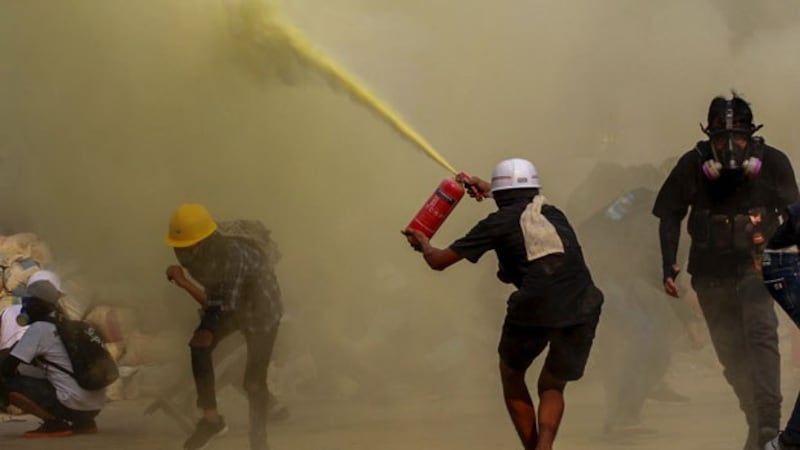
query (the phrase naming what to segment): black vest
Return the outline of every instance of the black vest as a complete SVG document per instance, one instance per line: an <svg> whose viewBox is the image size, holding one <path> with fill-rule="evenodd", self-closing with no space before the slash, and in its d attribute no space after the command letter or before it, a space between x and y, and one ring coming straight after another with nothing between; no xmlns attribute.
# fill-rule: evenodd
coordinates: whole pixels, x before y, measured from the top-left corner
<svg viewBox="0 0 800 450"><path fill-rule="evenodd" d="M701 181L698 186L688 224L688 230L692 238L692 244L695 249L713 251L717 253L749 253L760 250L763 244L754 242L754 238L759 235L769 237L779 224L780 211L774 206L773 194L761 177L763 173L755 175L747 175L741 170L722 170L719 178L712 180L702 174L702 164L713 158L710 141L701 141L695 148L699 156L698 169ZM762 159L764 142L761 138L753 138L754 150L753 155Z"/></svg>

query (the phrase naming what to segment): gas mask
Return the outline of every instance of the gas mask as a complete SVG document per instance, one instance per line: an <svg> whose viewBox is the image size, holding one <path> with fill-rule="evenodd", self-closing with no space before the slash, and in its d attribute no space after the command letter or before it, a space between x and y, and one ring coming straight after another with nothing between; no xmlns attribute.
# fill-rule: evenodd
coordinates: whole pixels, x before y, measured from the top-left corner
<svg viewBox="0 0 800 450"><path fill-rule="evenodd" d="M29 297L23 297L21 303L22 306L19 314L16 319L17 324L24 327L29 325L34 321L30 315L29 311L31 300Z"/></svg>
<svg viewBox="0 0 800 450"><path fill-rule="evenodd" d="M28 296L21 298L21 309L16 319L18 326L26 326L40 320L49 321L55 319L58 315L58 308L56 304L41 299L37 297Z"/></svg>
<svg viewBox="0 0 800 450"><path fill-rule="evenodd" d="M735 123L733 105L728 101L725 111L724 128L711 128L711 124L707 127L700 126L702 130L709 138L712 157L703 163L703 172L708 179L714 180L719 178L723 171L739 171L748 176L756 176L760 172L762 165L761 159L754 155L754 140L752 135L762 127L762 125L754 126L750 124L744 125L740 123ZM742 148L736 142L747 141L746 147ZM723 146L718 144L724 142Z"/></svg>

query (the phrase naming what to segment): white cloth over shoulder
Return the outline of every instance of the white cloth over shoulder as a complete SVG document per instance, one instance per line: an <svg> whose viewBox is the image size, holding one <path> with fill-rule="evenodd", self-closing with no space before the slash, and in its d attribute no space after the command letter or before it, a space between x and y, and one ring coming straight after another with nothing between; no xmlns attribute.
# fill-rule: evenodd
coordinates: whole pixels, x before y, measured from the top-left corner
<svg viewBox="0 0 800 450"><path fill-rule="evenodd" d="M564 253L564 246L553 224L544 217L541 213L542 206L547 202L543 195L536 195L532 201L525 209L520 217L520 224L524 238L527 256L528 261L532 261L547 255Z"/></svg>

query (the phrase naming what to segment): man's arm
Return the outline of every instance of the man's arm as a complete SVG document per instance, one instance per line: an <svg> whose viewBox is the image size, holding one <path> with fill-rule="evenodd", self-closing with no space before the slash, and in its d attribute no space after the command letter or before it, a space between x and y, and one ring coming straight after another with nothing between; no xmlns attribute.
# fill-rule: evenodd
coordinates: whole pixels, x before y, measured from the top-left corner
<svg viewBox="0 0 800 450"><path fill-rule="evenodd" d="M426 236L417 230L409 229L404 233L412 247L423 255L424 259L431 269L441 271L464 258L461 255L449 248L445 249L440 249L432 246Z"/></svg>
<svg viewBox="0 0 800 450"><path fill-rule="evenodd" d="M662 257L662 265L663 281L665 292L671 296L675 297L679 296L675 279L680 271L677 261L677 254L679 243L682 218L673 216L662 218L659 225L659 234Z"/></svg>
<svg viewBox="0 0 800 450"><path fill-rule="evenodd" d="M43 350L42 345L42 339L44 335L53 332L52 328L45 326L45 322L33 322L26 330L20 339L12 346L8 356L3 362L0 372L4 378L5 377L16 375L19 364L32 364L37 357L42 355Z"/></svg>
<svg viewBox="0 0 800 450"><path fill-rule="evenodd" d="M491 184L483 180L476 176L470 176L464 173L459 173L456 177L456 181L465 185L468 195L480 201L484 198L491 197Z"/></svg>
<svg viewBox="0 0 800 450"><path fill-rule="evenodd" d="M206 294L201 288L187 278L186 277L181 266L175 265L168 267L166 273L167 279L183 289L204 309L206 309L208 305Z"/></svg>
<svg viewBox="0 0 800 450"><path fill-rule="evenodd" d="M681 158L665 180L659 191L652 211L654 215L660 219L659 228L659 238L662 257L662 280L665 292L669 295L675 297L679 296L678 290L675 279L680 271L677 261L677 255L680 239L681 223L686 214L695 190L695 178L693 174L694 164L696 156L692 153L688 153Z"/></svg>
<svg viewBox="0 0 800 450"><path fill-rule="evenodd" d="M662 258L662 269L665 280L668 277L674 278L675 274L675 268L677 265L677 255L679 244L682 218L673 216L668 216L661 219L659 223L659 235Z"/></svg>
<svg viewBox="0 0 800 450"><path fill-rule="evenodd" d="M779 164L776 164L776 177L775 181L776 185L776 191L778 198L778 207L783 208L800 200L800 194L791 162L785 154L781 153L781 160Z"/></svg>

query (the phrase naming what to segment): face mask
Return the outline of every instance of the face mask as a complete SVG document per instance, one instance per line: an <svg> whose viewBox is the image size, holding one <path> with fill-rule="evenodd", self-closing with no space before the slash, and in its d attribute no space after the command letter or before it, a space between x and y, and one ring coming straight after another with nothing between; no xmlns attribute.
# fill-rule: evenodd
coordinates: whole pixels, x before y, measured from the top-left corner
<svg viewBox="0 0 800 450"><path fill-rule="evenodd" d="M187 267L191 266L192 263L196 256L197 252L197 246L186 248L175 248L175 254L178 261L182 266Z"/></svg>
<svg viewBox="0 0 800 450"><path fill-rule="evenodd" d="M34 297L23 297L21 303L22 306L19 314L16 319L17 324L21 326L26 326L40 320L49 320L56 317L57 311L49 303Z"/></svg>
<svg viewBox="0 0 800 450"><path fill-rule="evenodd" d="M32 319L28 312L28 309L30 305L30 298L23 298L21 303L22 307L20 312L16 319L17 324L20 326L27 326L31 324L33 320Z"/></svg>
<svg viewBox="0 0 800 450"><path fill-rule="evenodd" d="M725 113L725 119L724 128L702 128L703 132L707 134L711 140L711 150L713 158L703 162L703 171L707 178L714 180L720 177L723 171L728 171L735 177L737 173L755 177L760 171L762 165L761 160L751 154L753 150L752 136L761 126L743 125L734 123L734 110L729 100ZM746 139L747 145L741 149L735 142Z"/></svg>
<svg viewBox="0 0 800 450"><path fill-rule="evenodd" d="M745 148L740 148L735 142L743 137L741 134L722 131L714 137L714 152L716 155L715 159L720 163L723 169L728 170L740 170L745 160L745 156L748 152L749 142ZM719 142L723 142L722 146Z"/></svg>

